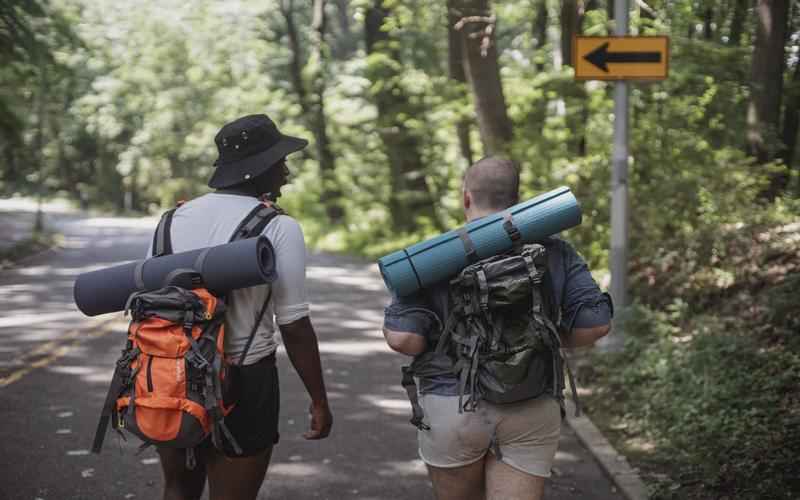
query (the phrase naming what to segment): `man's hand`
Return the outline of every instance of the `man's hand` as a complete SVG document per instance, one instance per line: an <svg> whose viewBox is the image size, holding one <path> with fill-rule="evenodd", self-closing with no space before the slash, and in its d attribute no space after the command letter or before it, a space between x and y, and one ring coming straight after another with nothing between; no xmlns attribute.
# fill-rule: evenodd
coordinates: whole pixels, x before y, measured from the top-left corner
<svg viewBox="0 0 800 500"><path fill-rule="evenodd" d="M304 432L303 437L308 440L313 440L324 439L329 435L333 422L333 418L328 406L327 401L318 404L312 403L309 408L309 412L311 418L309 431Z"/></svg>
<svg viewBox="0 0 800 500"><path fill-rule="evenodd" d="M317 338L309 317L304 317L294 322L280 326L283 342L290 360L305 386L312 400L310 410L311 418L310 429L302 436L307 439L322 439L329 435L332 424L332 416L327 403L327 396L320 362Z"/></svg>

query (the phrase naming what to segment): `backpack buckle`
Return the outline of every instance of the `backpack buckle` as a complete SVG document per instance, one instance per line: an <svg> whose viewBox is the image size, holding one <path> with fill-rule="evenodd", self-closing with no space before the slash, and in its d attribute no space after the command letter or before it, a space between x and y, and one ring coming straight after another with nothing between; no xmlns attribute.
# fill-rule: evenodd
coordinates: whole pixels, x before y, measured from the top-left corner
<svg viewBox="0 0 800 500"><path fill-rule="evenodd" d="M503 216L505 221L502 226L509 236L513 244L516 244L522 237L521 233L518 228L514 225L512 217L510 213L505 213Z"/></svg>
<svg viewBox="0 0 800 500"><path fill-rule="evenodd" d="M198 352L193 348L185 355L186 360L197 368L202 370L209 366L209 362Z"/></svg>

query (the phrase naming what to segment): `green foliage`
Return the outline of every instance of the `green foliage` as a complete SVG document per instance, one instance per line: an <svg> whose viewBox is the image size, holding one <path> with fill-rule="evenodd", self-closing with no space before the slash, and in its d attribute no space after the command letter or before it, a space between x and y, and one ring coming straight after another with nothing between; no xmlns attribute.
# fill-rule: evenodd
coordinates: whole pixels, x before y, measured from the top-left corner
<svg viewBox="0 0 800 500"><path fill-rule="evenodd" d="M623 354L596 357L586 379L600 381L590 399L590 411L608 422L617 443L638 459L647 471L660 470L651 476L657 498L706 498L732 492L739 498L795 498L800 491L795 451L800 445L800 398L795 388L800 372L800 340L797 336L800 307L796 299L800 290L800 242L796 238L798 223L766 227L762 225L729 227L718 232L719 238L708 262L699 260L699 249L661 260L662 269L651 271L650 277L667 281L636 285L651 287L652 293L637 293L640 301L625 318L627 341Z"/></svg>
<svg viewBox="0 0 800 500"><path fill-rule="evenodd" d="M598 360L594 384L612 405L593 402L609 420L625 423L624 439L654 442L656 448L640 455L670 473L658 492L663 497L781 497L780 487L790 487L790 462L779 439L797 447L797 400L786 383L797 374L797 333L800 259L797 249L800 179L796 165L757 165L747 152L747 107L749 103L754 12L746 12L739 45L730 42L735 3L651 0L632 10L633 31L671 36L670 77L662 82L630 84L630 283L638 304L631 312L629 349L619 357ZM311 119L303 113L293 86L288 32L277 1L131 0L122 8L110 0L11 1L0 8L0 194L70 195L82 204L112 211L154 212L202 193L216 157L213 136L222 124L245 114L267 112L288 134L312 138ZM384 42L368 55L363 44L365 16L376 0L353 0L342 17L339 2L328 2L328 48L312 58L311 2L294 2L305 79L311 89L324 88L324 109L337 171L323 182L341 191L342 221L333 227L320 201L324 191L313 147L288 159L293 181L280 203L302 222L307 240L317 248L376 257L462 224L459 184L467 164L455 128L467 119L473 158L483 156L470 87L449 78L445 1L385 0ZM610 237L610 164L613 136L613 83L574 81L572 69L560 63L559 3L547 0L548 22L544 40L535 25L541 0L495 0L496 39L504 93L514 132L511 154L520 164L524 199L565 184L581 202L585 223L566 234L599 276L606 273ZM582 17L583 33L604 36L612 26L605 1ZM788 172L792 181L782 197L769 204L758 198L775 172ZM784 105L798 90L791 81L800 39L789 38ZM413 175L423 175L425 189L408 189ZM404 174L389 168L414 155ZM709 7L713 15L710 34L702 31ZM772 147L780 149L782 137L771 134ZM794 9L793 27L800 21L800 10Z"/></svg>
<svg viewBox="0 0 800 500"><path fill-rule="evenodd" d="M672 462L667 474L653 474L655 498L707 498L725 492L736 492L737 498L795 498L800 489L796 474L796 450L800 443L800 406L795 389L800 370L800 356L787 345L754 334L736 317L700 315L687 322L678 303L668 312L659 312L640 305L634 310L625 330L637 334L629 339L624 353L596 360L594 375L604 377L606 389L595 393L589 403L593 414L613 415L612 429L618 429L616 440L626 451L644 462L646 469L665 469L648 459L637 444L643 441L658 450L655 459ZM786 332L779 337L785 341L790 334Z"/></svg>

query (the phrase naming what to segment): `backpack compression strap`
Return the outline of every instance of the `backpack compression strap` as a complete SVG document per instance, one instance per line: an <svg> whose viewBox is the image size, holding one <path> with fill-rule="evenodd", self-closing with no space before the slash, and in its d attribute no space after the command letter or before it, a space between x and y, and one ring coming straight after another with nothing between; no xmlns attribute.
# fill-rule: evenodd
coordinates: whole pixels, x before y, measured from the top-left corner
<svg viewBox="0 0 800 500"><path fill-rule="evenodd" d="M430 427L423 422L424 412L419 402L416 384L413 378L413 372L410 366L402 366L402 386L406 389L408 397L412 407L412 417L410 421L412 424L420 430L430 430Z"/></svg>

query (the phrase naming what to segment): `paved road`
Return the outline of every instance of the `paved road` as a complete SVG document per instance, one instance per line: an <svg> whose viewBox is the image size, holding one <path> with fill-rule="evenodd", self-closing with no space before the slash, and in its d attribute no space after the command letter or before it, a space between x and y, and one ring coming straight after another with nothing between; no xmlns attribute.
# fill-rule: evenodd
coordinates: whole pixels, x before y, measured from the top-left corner
<svg viewBox="0 0 800 500"><path fill-rule="evenodd" d="M76 215L61 215L57 222L66 237L62 249L31 257L24 266L0 272L0 443L0 499L151 499L159 496L161 479L157 456L150 450L137 457L135 438L123 443L110 434L100 457L87 453L114 362L123 344L125 324L119 314L86 319L72 305L72 284L78 273L142 256L156 219L86 218ZM386 349L379 330L386 294L374 266L361 261L328 255L313 255L308 270L313 320L318 332L335 423L331 438L318 442L304 441L300 435L307 426L306 410L308 402L300 382L282 352L278 360L282 381L281 443L276 449L261 499L433 499L423 464L416 457L414 428L408 423L409 407L398 379L402 358ZM567 426L564 432L553 479L548 486L548 498L620 498L586 451L578 443Z"/></svg>

